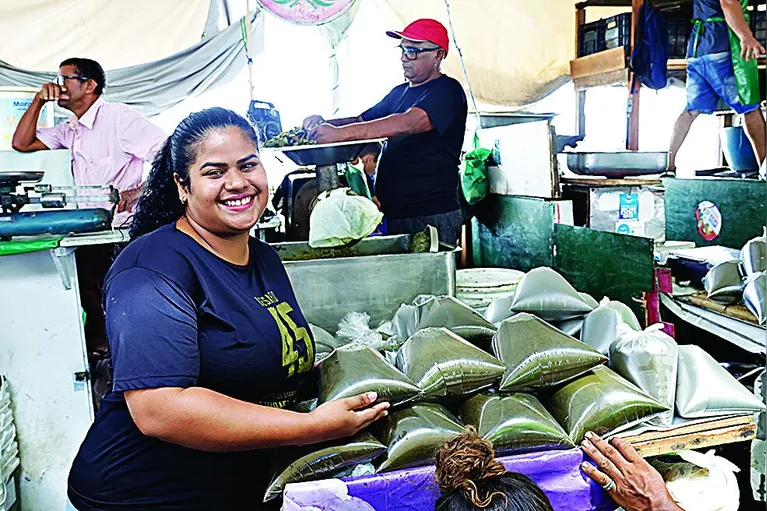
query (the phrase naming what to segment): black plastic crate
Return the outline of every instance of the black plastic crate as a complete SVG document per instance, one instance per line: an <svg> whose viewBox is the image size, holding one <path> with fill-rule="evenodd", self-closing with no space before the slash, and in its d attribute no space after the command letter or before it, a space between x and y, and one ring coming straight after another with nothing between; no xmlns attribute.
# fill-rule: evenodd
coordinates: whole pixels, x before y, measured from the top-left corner
<svg viewBox="0 0 767 511"><path fill-rule="evenodd" d="M578 53L579 57L590 55L606 49L605 42L605 37L606 25L603 19L598 21L584 24L579 27L579 46Z"/></svg>
<svg viewBox="0 0 767 511"><path fill-rule="evenodd" d="M628 49L630 45L631 21L631 13L625 13L615 16L584 24L579 27L579 41L578 56L582 57L610 49L623 46Z"/></svg>
<svg viewBox="0 0 767 511"><path fill-rule="evenodd" d="M767 11L761 11L755 10L751 12L751 29L756 39L763 44L766 44L767 40Z"/></svg>
<svg viewBox="0 0 767 511"><path fill-rule="evenodd" d="M631 42L630 38L631 34L632 13L624 13L605 19L606 25L605 40L607 49L611 49L619 47L624 47L629 48Z"/></svg>
<svg viewBox="0 0 767 511"><path fill-rule="evenodd" d="M668 25L669 47L669 58L673 58L682 59L686 58L689 38L692 28L692 23L688 20L673 20L669 19L667 25Z"/></svg>

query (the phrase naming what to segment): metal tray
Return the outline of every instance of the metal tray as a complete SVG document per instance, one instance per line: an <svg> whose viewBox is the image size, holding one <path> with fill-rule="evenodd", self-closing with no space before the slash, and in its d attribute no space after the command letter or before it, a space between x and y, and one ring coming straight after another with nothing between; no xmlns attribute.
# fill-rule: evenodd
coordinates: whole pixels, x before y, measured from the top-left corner
<svg viewBox="0 0 767 511"><path fill-rule="evenodd" d="M273 148L280 151L298 165L309 165L324 166L350 162L357 158L365 146L372 143L382 143L388 139L385 138L367 140L343 142L330 144L323 144Z"/></svg>
<svg viewBox="0 0 767 511"><path fill-rule="evenodd" d="M282 260L295 289L297 299L307 320L311 323L331 332L335 332L341 319L350 311L367 312L371 318L370 324L375 327L385 321L391 320L399 306L404 303L410 303L420 294L455 296L456 287L456 256L460 249L441 243L439 252L411 253L412 235L367 237L354 246L341 249L312 249L307 242L289 242L272 244Z"/></svg>
<svg viewBox="0 0 767 511"><path fill-rule="evenodd" d="M631 176L635 176L661 174L666 171L668 164L668 152L636 152L624 151L622 152L579 152L567 153L567 165L572 172L581 175L603 176L610 178L621 178Z"/></svg>

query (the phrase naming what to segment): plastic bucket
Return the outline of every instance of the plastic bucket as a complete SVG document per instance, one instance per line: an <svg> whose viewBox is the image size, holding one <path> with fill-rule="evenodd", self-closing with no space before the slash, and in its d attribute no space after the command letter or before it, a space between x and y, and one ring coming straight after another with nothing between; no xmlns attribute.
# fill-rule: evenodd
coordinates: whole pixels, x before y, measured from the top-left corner
<svg viewBox="0 0 767 511"><path fill-rule="evenodd" d="M737 127L726 127L721 129L720 136L723 150L728 163L733 170L738 171L749 171L758 170L759 167L751 144L747 137L743 128L739 126Z"/></svg>
<svg viewBox="0 0 767 511"><path fill-rule="evenodd" d="M0 150L12 150L11 142L14 132L19 121L24 113L28 108L39 89L20 87L0 87ZM38 119L38 127L52 127L54 124L54 116L53 105L49 103L45 105Z"/></svg>

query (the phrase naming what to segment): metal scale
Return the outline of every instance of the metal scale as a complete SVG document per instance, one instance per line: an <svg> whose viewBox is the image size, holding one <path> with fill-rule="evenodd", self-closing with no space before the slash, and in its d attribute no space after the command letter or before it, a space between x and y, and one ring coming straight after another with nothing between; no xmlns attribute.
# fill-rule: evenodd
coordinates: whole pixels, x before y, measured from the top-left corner
<svg viewBox="0 0 767 511"><path fill-rule="evenodd" d="M40 183L44 175L44 171L17 171L9 172L1 171L0 176L0 240L6 241L16 236L34 236L47 234L58 235L77 234L108 230L111 226L114 208L119 200L118 190L111 186L57 186ZM111 203L111 209L97 208L65 209L76 204L93 204L96 203ZM43 210L31 211L21 211L24 206L38 205Z"/></svg>
<svg viewBox="0 0 767 511"><path fill-rule="evenodd" d="M309 218L315 200L320 193L341 187L341 182L339 176L340 166L353 161L359 156L365 146L372 143L384 143L386 138L328 144L307 145L275 148L283 153L297 165L315 167L314 172L307 172L291 177L291 186L286 195L286 232L290 241L308 240Z"/></svg>

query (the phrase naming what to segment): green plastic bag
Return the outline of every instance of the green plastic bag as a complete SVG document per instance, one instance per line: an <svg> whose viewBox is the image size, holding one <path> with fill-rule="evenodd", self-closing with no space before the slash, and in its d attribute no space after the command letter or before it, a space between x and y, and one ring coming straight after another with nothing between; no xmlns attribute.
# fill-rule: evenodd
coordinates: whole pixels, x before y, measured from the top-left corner
<svg viewBox="0 0 767 511"><path fill-rule="evenodd" d="M320 364L320 403L356 396L368 392L377 392L379 402L388 401L394 406L421 396L422 392L408 377L386 361L384 357L376 351L368 347L362 347L346 346L335 350L325 359Z"/></svg>
<svg viewBox="0 0 767 511"><path fill-rule="evenodd" d="M489 183L487 173L487 167L488 163L493 151L479 147L479 140L475 133L474 140L474 149L465 155L465 165L461 177L461 184L463 193L466 200L470 205L474 205L483 199L487 195L489 188Z"/></svg>
<svg viewBox="0 0 767 511"><path fill-rule="evenodd" d="M14 255L39 251L56 248L58 247L60 242L63 238L63 236L56 236L56 237L27 240L22 240L0 241L0 256L9 255Z"/></svg>
<svg viewBox="0 0 767 511"><path fill-rule="evenodd" d="M733 68L738 90L740 102L744 105L755 105L760 103L760 91L758 67L757 59L753 58L748 61L741 57L742 48L740 39L730 27L729 32ZM748 4L748 0L739 0L748 24L750 17L747 11Z"/></svg>
<svg viewBox="0 0 767 511"><path fill-rule="evenodd" d="M377 473L432 464L437 451L442 444L453 439L464 432L463 424L446 409L438 404L430 403L424 403L391 412L377 427L381 428L378 437L388 447L386 459L380 464Z"/></svg>
<svg viewBox="0 0 767 511"><path fill-rule="evenodd" d="M363 170L352 164L347 164L344 170L344 173L350 188L355 193L372 201L372 196L368 186L366 176Z"/></svg>
<svg viewBox="0 0 767 511"><path fill-rule="evenodd" d="M318 445L280 448L276 453L273 468L272 479L265 494L264 503L281 496L287 484L300 482L311 481L335 477L342 477L350 472L357 465L368 463L386 451L386 447L375 439L370 433L360 433L351 439L347 438Z"/></svg>
<svg viewBox="0 0 767 511"><path fill-rule="evenodd" d="M491 442L496 452L502 454L571 448L576 446L563 429L537 399L533 395L519 393L504 395L486 393L476 395L467 401L460 409L460 417L464 424L475 426L482 438Z"/></svg>
<svg viewBox="0 0 767 511"><path fill-rule="evenodd" d="M503 363L445 328L426 328L417 332L406 341L399 351L396 360L396 367L418 385L428 399L447 398L466 395L489 386L498 381L506 369Z"/></svg>

